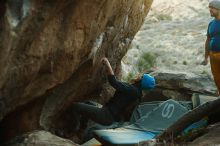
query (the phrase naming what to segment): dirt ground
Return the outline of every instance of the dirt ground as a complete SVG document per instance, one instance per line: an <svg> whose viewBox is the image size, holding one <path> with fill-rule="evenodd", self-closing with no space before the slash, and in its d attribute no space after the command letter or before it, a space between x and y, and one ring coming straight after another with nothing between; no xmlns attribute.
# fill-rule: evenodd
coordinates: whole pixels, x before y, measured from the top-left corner
<svg viewBox="0 0 220 146"><path fill-rule="evenodd" d="M148 15L145 20L145 22L140 30L136 35L132 43L131 48L123 59L123 70L125 75L132 71L136 68L135 63L140 55L144 52L150 53L156 55L156 61L155 68L158 70L169 70L176 71L191 72L201 74L206 74L211 76L210 65L204 66L200 65L203 59L204 53L204 43L205 43L207 27L210 20L212 19L209 14L208 5L208 0L183 0L154 0L152 7Z"/></svg>

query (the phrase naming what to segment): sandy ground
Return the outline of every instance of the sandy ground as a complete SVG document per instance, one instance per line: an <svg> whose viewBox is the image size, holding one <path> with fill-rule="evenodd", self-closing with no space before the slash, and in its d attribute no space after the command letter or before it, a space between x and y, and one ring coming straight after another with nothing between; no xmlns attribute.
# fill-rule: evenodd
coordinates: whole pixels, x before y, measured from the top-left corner
<svg viewBox="0 0 220 146"><path fill-rule="evenodd" d="M152 53L157 57L155 67L159 70L177 71L186 72L191 72L199 74L206 74L211 75L209 65L205 66L200 65L204 57L204 43L206 38L206 34L208 23L212 19L209 14L208 7L208 0L154 0L152 7L142 27L135 37L132 43L131 48L123 59L123 69L125 75L130 72L134 71L136 67L135 63L141 53L145 52Z"/></svg>

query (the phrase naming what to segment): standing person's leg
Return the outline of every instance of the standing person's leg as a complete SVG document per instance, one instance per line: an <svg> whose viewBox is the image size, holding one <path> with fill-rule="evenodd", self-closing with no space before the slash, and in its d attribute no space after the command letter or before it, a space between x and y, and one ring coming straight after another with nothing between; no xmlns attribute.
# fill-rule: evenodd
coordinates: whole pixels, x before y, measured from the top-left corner
<svg viewBox="0 0 220 146"><path fill-rule="evenodd" d="M111 114L108 109L104 107L102 108L101 108L91 105L83 103L74 103L73 105L73 109L77 112L83 116L87 117L87 118L92 120L97 123L104 125L111 125L114 121L114 120Z"/></svg>
<svg viewBox="0 0 220 146"><path fill-rule="evenodd" d="M210 56L210 61L211 69L215 83L217 87L219 94L220 92L220 53L211 53Z"/></svg>

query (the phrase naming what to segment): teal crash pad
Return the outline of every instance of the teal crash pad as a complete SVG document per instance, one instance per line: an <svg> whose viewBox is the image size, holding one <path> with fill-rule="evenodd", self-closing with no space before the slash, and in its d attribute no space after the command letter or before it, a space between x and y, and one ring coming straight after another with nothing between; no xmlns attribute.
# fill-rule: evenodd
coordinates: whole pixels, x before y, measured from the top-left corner
<svg viewBox="0 0 220 146"><path fill-rule="evenodd" d="M96 130L94 132L95 138L105 145L132 145L137 144L142 141L146 141L152 139L158 134L170 126L187 112L189 110L178 102L171 99L160 103L156 103L156 107L154 104L153 106L148 104L148 105L141 107L141 110L140 110L142 114L133 118L135 123L134 123L130 125L119 128L114 129Z"/></svg>
<svg viewBox="0 0 220 146"><path fill-rule="evenodd" d="M98 130L94 130L95 138L103 144L106 145L133 145L139 143L139 142L148 140L152 139L157 135L151 132L137 130L122 128L116 128L118 129L114 129Z"/></svg>

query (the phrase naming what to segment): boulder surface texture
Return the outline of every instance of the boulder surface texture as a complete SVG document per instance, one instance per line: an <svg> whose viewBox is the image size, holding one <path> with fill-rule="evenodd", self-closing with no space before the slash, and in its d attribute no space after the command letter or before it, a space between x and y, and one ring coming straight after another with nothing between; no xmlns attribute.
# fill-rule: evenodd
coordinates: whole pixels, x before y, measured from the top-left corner
<svg viewBox="0 0 220 146"><path fill-rule="evenodd" d="M114 70L120 72L120 61L127 51L130 44L137 31L139 30L147 14L152 3L152 0L61 0L23 0L2 0L0 3L0 98L0 134L1 140L5 140L28 131L39 129L44 129L57 134L64 135L74 130L74 116L65 116L72 102L92 98L98 98L102 89L102 85L106 82L106 78L103 74L103 69L100 60L104 56L109 58ZM103 97L103 102L107 99Z"/></svg>

